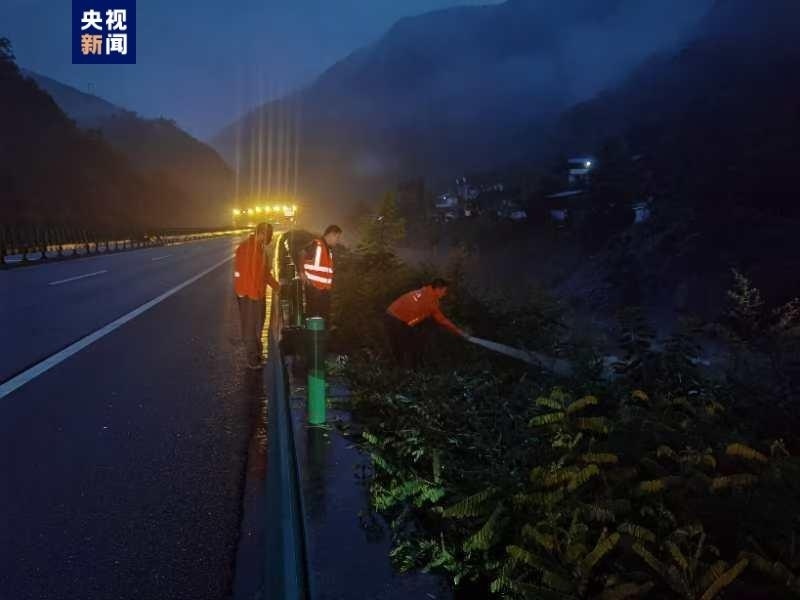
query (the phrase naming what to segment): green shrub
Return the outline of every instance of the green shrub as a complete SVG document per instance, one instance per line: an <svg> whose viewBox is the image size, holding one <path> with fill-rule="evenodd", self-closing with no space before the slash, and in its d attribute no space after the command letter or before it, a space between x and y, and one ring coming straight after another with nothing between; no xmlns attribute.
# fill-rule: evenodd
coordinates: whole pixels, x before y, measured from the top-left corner
<svg viewBox="0 0 800 600"><path fill-rule="evenodd" d="M526 598L714 598L726 590L741 598L757 590L776 598L799 595L800 463L783 441L758 434L740 412L741 389L703 377L697 366L696 325L687 325L659 347L640 311L630 309L620 316L619 346L622 354L609 381L592 352L571 379L556 381L552 375L475 350L460 340L440 339L438 359L417 372L399 371L383 359L382 315L390 300L430 277L430 272L405 266L391 252L371 253L360 250L341 257L334 315L341 332L357 343L343 369L353 393L350 409L375 466L370 493L372 506L390 519L395 542L392 557L399 568L446 572L457 587L470 583L483 590L481 597ZM476 296L465 286L457 260L447 274L454 281L446 310L454 319L508 343L568 355L574 362L580 353L569 345L561 308L544 293L532 294L528 305L514 306ZM792 306L782 313L792 317Z"/></svg>
<svg viewBox="0 0 800 600"><path fill-rule="evenodd" d="M710 397L677 397L634 390L605 399L589 396L577 398L558 388L540 396L534 383L504 379L487 372L468 372L445 375L413 374L400 383L375 366L372 375L382 383L373 386L364 379L366 366L361 366L353 408L358 421L365 425L364 442L372 453L376 471L371 490L373 507L390 516L398 542L393 555L400 567L448 571L456 585L464 580L485 580L494 594L515 598L566 597L635 597L651 589L662 597L711 598L725 587L770 589L774 597L800 591L794 573L799 565L795 542L800 494L800 464L778 440L769 446L742 443L720 401Z"/></svg>

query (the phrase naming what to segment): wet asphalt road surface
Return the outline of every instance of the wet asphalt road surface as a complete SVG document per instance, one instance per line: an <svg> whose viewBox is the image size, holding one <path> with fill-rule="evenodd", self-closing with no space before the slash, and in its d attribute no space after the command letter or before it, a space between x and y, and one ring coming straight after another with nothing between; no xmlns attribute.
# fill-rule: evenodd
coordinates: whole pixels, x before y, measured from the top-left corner
<svg viewBox="0 0 800 600"><path fill-rule="evenodd" d="M255 417L264 401L261 373L243 369L236 302L231 290L232 262L228 262L0 400L0 600L51 599L221 599L231 594L248 447ZM19 269L0 273L3 379L205 269L232 253L234 241L227 239ZM108 273L54 286L48 282L105 269ZM12 345L24 356L7 362ZM149 260L170 253L170 259ZM161 264L174 259L173 269ZM34 328L28 319L40 319ZM19 283L10 289L9 278Z"/></svg>
<svg viewBox="0 0 800 600"><path fill-rule="evenodd" d="M30 267L20 267L0 272L0 382L5 379L177 285L233 253L235 242L234 238L226 237L220 239L106 254L83 258L51 262Z"/></svg>

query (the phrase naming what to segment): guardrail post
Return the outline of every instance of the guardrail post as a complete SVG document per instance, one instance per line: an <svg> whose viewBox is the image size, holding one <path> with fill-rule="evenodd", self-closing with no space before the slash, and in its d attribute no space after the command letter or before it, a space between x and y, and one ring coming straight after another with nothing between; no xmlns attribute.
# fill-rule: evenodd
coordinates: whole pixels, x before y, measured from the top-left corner
<svg viewBox="0 0 800 600"><path fill-rule="evenodd" d="M22 262L25 263L29 262L29 258L28 255L30 251L30 230L24 232L25 237L22 237L23 241L21 245L23 254L22 258Z"/></svg>
<svg viewBox="0 0 800 600"><path fill-rule="evenodd" d="M50 226L44 225L40 231L40 241L42 248L42 252L41 261L49 260L47 254L50 250L50 246L52 239L51 231Z"/></svg>
<svg viewBox="0 0 800 600"><path fill-rule="evenodd" d="M292 304L294 309L294 313L292 316L292 323L294 326L301 327L303 318L303 282L299 275L295 274L295 275L292 281Z"/></svg>
<svg viewBox="0 0 800 600"><path fill-rule="evenodd" d="M308 417L310 425L323 425L326 421L326 382L325 365L326 361L325 342L325 320L321 317L311 317L306 320L306 326L308 338L308 373L307 384L308 406Z"/></svg>
<svg viewBox="0 0 800 600"><path fill-rule="evenodd" d="M7 232L5 227L0 227L0 267L5 266L6 262L5 260L8 253L8 239Z"/></svg>

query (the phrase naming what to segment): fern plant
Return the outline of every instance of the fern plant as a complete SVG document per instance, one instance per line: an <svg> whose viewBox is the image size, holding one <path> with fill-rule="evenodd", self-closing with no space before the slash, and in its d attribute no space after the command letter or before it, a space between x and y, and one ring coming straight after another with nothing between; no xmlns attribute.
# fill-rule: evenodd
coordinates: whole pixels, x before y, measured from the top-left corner
<svg viewBox="0 0 800 600"><path fill-rule="evenodd" d="M731 564L720 558L719 550L707 542L706 534L700 524L677 529L657 548L648 548L646 544L637 541L632 547L633 552L679 597L694 600L710 600L735 581L747 566L749 561L743 558Z"/></svg>
<svg viewBox="0 0 800 600"><path fill-rule="evenodd" d="M447 574L455 585L486 581L485 597L520 598L683 598L744 597L755 588L777 598L798 593L798 538L800 531L800 463L794 455L796 436L783 441L757 434L731 399L732 386L723 387L705 379L695 360L699 355L692 328L686 328L658 348L641 311L629 311L621 317L619 378L610 383L584 377L553 387L542 375L501 368L489 361L454 352L451 370L401 373L380 361L379 349L355 356L342 367L353 391L351 402L355 422L364 427L363 446L372 456L371 504L391 521L394 539L393 559L399 568L430 570ZM375 282L384 275L358 259L348 275L355 289L338 314L363 339L376 334L368 318L351 319L362 304L380 316L383 290ZM465 286L453 296L460 314L473 316L481 307ZM783 332L792 332L793 308L788 307ZM758 306L752 293L743 289L748 306Z"/></svg>

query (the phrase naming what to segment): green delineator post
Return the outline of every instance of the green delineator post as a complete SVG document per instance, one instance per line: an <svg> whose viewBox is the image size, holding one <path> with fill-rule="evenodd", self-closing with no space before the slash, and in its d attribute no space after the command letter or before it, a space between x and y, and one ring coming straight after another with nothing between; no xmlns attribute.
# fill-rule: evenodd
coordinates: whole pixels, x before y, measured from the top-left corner
<svg viewBox="0 0 800 600"><path fill-rule="evenodd" d="M308 404L308 417L310 425L322 425L326 423L326 392L325 369L326 356L325 351L325 320L320 317L311 317L306 320L306 327L309 340L308 351L308 377L307 382Z"/></svg>

